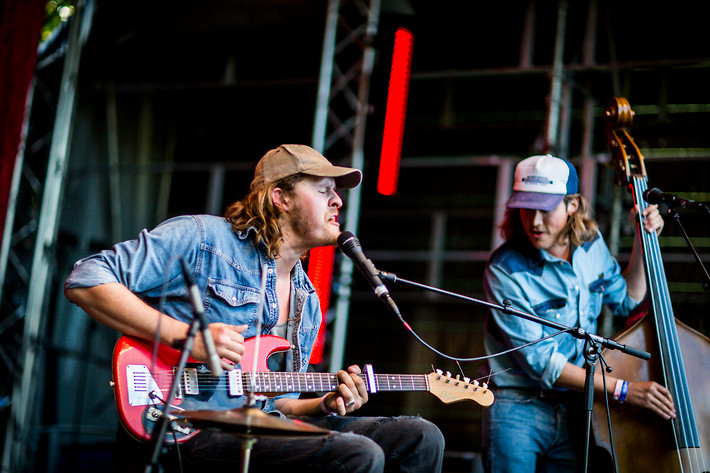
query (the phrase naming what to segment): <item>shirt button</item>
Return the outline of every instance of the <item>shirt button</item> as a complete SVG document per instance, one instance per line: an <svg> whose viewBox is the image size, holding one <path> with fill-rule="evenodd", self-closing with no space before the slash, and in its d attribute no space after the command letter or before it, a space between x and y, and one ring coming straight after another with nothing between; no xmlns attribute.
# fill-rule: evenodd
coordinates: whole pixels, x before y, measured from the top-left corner
<svg viewBox="0 0 710 473"><path fill-rule="evenodd" d="M274 273L273 272L273 269L272 268L268 268L268 271L266 271L270 274Z"/></svg>
<svg viewBox="0 0 710 473"><path fill-rule="evenodd" d="M271 306L272 308L276 308L277 306L277 304L276 303L272 303Z"/></svg>
<svg viewBox="0 0 710 473"><path fill-rule="evenodd" d="M236 302L237 298L234 296L231 298L233 302Z"/></svg>
<svg viewBox="0 0 710 473"><path fill-rule="evenodd" d="M560 314L558 312L556 315L555 313L555 318L558 319L560 318Z"/></svg>
<svg viewBox="0 0 710 473"><path fill-rule="evenodd" d="M575 284L574 289L575 292L579 290L579 286L576 285Z"/></svg>

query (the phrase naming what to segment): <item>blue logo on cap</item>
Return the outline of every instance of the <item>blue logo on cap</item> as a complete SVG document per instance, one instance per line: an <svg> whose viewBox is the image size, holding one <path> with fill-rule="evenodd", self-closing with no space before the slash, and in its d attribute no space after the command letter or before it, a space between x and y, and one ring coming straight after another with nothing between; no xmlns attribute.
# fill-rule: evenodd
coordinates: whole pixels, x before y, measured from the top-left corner
<svg viewBox="0 0 710 473"><path fill-rule="evenodd" d="M549 185L553 184L553 181L549 179L542 176L530 176L522 178L522 181L526 183L531 184Z"/></svg>

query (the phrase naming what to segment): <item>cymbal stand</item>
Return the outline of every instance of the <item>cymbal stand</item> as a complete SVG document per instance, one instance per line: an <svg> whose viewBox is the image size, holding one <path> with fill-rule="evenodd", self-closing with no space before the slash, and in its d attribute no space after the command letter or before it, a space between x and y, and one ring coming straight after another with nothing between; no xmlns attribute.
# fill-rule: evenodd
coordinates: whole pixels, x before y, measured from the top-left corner
<svg viewBox="0 0 710 473"><path fill-rule="evenodd" d="M249 380L249 388L245 405L248 408L254 407L256 402L255 387L254 377L256 376L257 368L257 362L260 344L261 331L263 311L265 295L265 290L268 266L265 263L262 267L261 282L257 312L257 320L255 337L256 337L253 360L253 364ZM250 434L249 428L247 428L247 432L241 440L242 444L241 467L241 473L248 473L251 453L253 446L257 439Z"/></svg>
<svg viewBox="0 0 710 473"><path fill-rule="evenodd" d="M154 470L160 472L162 469L159 463L159 458L164 446L168 424L172 422L168 411L171 407L180 384L181 374L184 370L195 339L196 335L200 328L200 323L199 318L195 317L190 324L187 337L182 343L181 354L175 371L176 375L173 380L170 390L164 404L163 410L151 435L151 441L153 445L153 450L150 462L146 466L145 473L152 473Z"/></svg>

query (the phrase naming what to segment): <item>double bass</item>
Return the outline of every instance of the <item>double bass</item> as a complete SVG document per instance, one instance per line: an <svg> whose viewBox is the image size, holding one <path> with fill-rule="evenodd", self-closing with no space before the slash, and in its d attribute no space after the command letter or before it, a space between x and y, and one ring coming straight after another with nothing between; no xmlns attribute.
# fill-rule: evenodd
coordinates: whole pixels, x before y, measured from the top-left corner
<svg viewBox="0 0 710 473"><path fill-rule="evenodd" d="M665 385L672 395L676 411L676 419L666 420L646 409L609 401L614 450L619 473L629 473L645 471L699 473L710 472L710 378L707 367L710 359L710 340L674 317L657 234L644 231L641 222L643 210L648 206L642 196L648 186L644 158L626 129L631 125L633 113L626 98L614 98L605 111L607 140L621 183L627 187L639 209L638 234L642 244L648 288L649 311L636 322L613 338L623 344L651 352L651 359L646 361L626 355L618 351L605 350L601 353L618 378L631 381L655 381ZM595 401L592 417L592 426L597 447L611 454L611 444L604 400ZM607 467L614 466L609 455Z"/></svg>

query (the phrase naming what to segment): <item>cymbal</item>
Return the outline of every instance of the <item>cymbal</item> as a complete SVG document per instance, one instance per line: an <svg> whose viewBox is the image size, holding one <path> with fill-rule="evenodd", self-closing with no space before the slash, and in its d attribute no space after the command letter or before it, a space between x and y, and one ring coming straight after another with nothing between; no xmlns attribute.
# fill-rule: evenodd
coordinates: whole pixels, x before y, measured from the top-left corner
<svg viewBox="0 0 710 473"><path fill-rule="evenodd" d="M174 413L175 416L188 422L196 428L214 428L226 432L248 434L258 436L309 436L327 435L330 431L302 421L286 419L268 414L259 409L251 407L243 407L230 410L196 410Z"/></svg>

